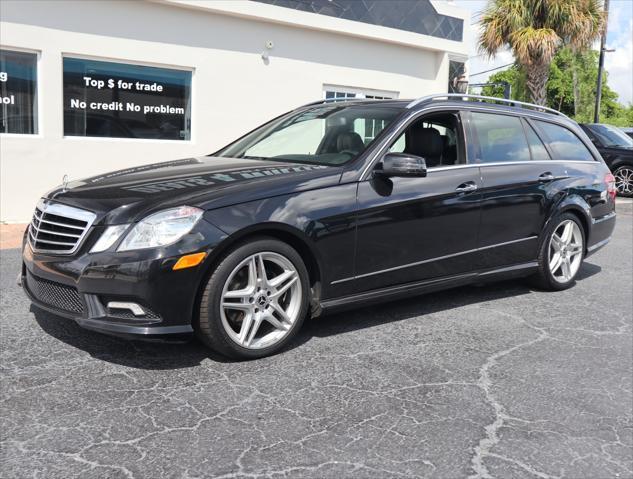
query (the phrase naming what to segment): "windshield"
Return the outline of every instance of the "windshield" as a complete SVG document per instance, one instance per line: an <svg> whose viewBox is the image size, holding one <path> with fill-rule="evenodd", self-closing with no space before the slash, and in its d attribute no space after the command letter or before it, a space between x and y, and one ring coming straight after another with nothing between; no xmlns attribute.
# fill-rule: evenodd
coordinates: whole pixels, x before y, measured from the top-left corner
<svg viewBox="0 0 633 479"><path fill-rule="evenodd" d="M594 125L589 125L590 129L605 147L633 147L633 139L627 135L623 131L616 127L608 125L598 124L592 124Z"/></svg>
<svg viewBox="0 0 633 479"><path fill-rule="evenodd" d="M374 106L324 104L284 116L255 130L246 136L216 153L217 156L247 158L327 165L342 165L358 157L388 124L402 112L401 108Z"/></svg>

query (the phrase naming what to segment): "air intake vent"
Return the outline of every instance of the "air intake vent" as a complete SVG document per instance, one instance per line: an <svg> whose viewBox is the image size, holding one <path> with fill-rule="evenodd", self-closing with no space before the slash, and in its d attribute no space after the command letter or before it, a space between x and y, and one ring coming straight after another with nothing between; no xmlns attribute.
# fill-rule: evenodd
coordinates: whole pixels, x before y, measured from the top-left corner
<svg viewBox="0 0 633 479"><path fill-rule="evenodd" d="M65 205L41 200L36 207L28 232L29 243L34 251L55 254L72 254L77 250L96 217L94 213Z"/></svg>

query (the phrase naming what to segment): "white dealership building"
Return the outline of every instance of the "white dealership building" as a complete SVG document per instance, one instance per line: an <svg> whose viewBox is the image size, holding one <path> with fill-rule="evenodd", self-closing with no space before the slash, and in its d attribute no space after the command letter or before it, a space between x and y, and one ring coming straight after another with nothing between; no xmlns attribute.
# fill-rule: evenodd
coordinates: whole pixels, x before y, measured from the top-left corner
<svg viewBox="0 0 633 479"><path fill-rule="evenodd" d="M50 1L4 0L0 4L0 107L3 113L0 128L0 222L28 222L38 197L61 182L65 174L72 180L141 164L208 154L270 118L308 102L331 97L408 98L447 91L467 59L468 12L442 0L159 0L142 2L126 1Z"/></svg>

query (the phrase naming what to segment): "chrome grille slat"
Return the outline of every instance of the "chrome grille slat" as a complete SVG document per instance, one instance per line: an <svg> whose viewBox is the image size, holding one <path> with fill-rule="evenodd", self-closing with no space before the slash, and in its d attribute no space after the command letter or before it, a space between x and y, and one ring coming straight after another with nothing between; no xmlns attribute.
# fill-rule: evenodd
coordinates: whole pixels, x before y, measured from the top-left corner
<svg viewBox="0 0 633 479"><path fill-rule="evenodd" d="M79 247L97 217L94 213L77 208L41 199L36 208L28 230L28 239L32 249L36 252L42 252L60 255L66 255L74 253ZM56 229L61 231L54 231Z"/></svg>
<svg viewBox="0 0 633 479"><path fill-rule="evenodd" d="M76 230L82 231L86 228L72 225L64 224L52 221L45 219L41 219L39 224L43 223L47 223L50 224L67 228L78 229Z"/></svg>
<svg viewBox="0 0 633 479"><path fill-rule="evenodd" d="M52 231L43 229L40 224L40 227L38 228L38 232L49 234L58 235L67 237L80 238L82 234L72 234Z"/></svg>
<svg viewBox="0 0 633 479"><path fill-rule="evenodd" d="M49 240L46 240L39 238L39 235L36 240L37 243L42 243L58 245L69 246L75 246L76 243L72 242L61 242Z"/></svg>

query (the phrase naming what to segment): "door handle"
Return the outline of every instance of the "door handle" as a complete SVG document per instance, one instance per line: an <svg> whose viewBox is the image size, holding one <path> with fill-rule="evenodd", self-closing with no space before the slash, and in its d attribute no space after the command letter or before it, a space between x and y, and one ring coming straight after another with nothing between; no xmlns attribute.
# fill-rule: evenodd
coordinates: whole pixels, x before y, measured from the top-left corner
<svg viewBox="0 0 633 479"><path fill-rule="evenodd" d="M475 182L471 181L460 184L455 190L455 191L460 192L471 192L477 190L478 187Z"/></svg>
<svg viewBox="0 0 633 479"><path fill-rule="evenodd" d="M538 178L540 182L547 182L552 181L555 179L554 175L550 172L544 172L546 173L542 173Z"/></svg>

